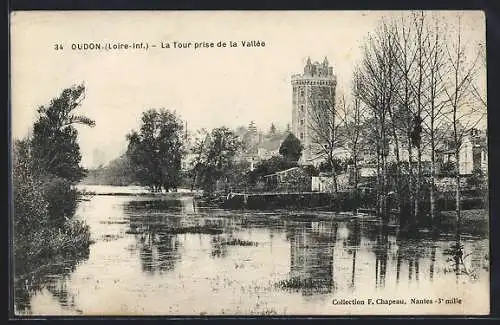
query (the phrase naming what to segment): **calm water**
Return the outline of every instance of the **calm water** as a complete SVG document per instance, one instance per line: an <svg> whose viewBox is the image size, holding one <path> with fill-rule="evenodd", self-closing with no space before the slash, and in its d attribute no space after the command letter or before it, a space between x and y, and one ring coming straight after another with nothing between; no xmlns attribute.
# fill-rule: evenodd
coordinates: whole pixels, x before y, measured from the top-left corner
<svg viewBox="0 0 500 325"><path fill-rule="evenodd" d="M95 196L79 205L77 215L90 225L94 242L87 257L56 262L36 271L16 284L16 313L34 315L130 315L293 314L400 313L417 314L422 306L408 303L404 305L335 305L331 301L345 299L385 299L462 298L463 304L424 305L428 313L458 313L462 310L487 313L489 309L488 241L485 234L463 232L462 239L464 253L458 276L454 271L456 266L447 251L454 242L452 234L443 234L436 242L424 234L419 240L400 240L395 227L382 227L376 219L368 216L334 215L330 213L229 211L198 208L190 196L174 199L125 196Z"/></svg>

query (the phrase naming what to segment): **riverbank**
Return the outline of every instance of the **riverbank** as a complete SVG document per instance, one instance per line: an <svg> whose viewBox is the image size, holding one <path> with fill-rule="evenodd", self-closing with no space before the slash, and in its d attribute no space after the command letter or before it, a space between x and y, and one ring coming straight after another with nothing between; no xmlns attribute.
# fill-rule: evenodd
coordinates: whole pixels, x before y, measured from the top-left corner
<svg viewBox="0 0 500 325"><path fill-rule="evenodd" d="M94 195L103 196L140 196L151 197L166 196L173 197L188 196L192 196L196 195L200 193L200 191L192 191L188 189L179 189L175 192L151 192L148 188L139 186L114 186L94 185L78 184L76 187L79 193L80 193L84 196L96 196Z"/></svg>

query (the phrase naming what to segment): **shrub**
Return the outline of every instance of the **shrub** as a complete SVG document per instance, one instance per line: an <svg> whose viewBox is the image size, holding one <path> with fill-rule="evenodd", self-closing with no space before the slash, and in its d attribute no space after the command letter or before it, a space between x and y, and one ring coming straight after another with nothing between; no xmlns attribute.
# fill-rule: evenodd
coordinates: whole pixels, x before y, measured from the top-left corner
<svg viewBox="0 0 500 325"><path fill-rule="evenodd" d="M47 211L50 223L54 226L60 226L64 224L65 220L70 219L74 214L76 210L78 194L77 190L73 188L71 182L63 178L51 175L43 178L42 188L46 202L47 200L48 206Z"/></svg>

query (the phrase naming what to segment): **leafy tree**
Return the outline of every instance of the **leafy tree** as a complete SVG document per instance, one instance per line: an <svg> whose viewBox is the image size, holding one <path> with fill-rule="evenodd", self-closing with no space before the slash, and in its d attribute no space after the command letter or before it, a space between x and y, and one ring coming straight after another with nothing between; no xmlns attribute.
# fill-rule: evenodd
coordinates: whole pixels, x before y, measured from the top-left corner
<svg viewBox="0 0 500 325"><path fill-rule="evenodd" d="M142 124L139 131L133 131L126 136L129 142L126 154L135 172L135 178L140 184L148 186L154 191L160 191L162 187L167 191L177 188L181 181L181 162L183 154L183 124L179 117L173 111L162 109L159 110L151 109L143 113L142 120Z"/></svg>
<svg viewBox="0 0 500 325"><path fill-rule="evenodd" d="M249 180L251 184L255 184L259 178L273 173L291 168L298 166L296 161L289 160L284 157L280 156L275 156L268 159L261 161L257 163L253 171L250 172L249 176Z"/></svg>
<svg viewBox="0 0 500 325"><path fill-rule="evenodd" d="M197 162L197 166L200 177L200 182L205 194L209 195L215 191L217 182L224 178L225 180L231 171L234 164L234 158L236 154L241 147L241 142L234 132L225 127L218 127L220 128L213 129L207 137L200 159Z"/></svg>
<svg viewBox="0 0 500 325"><path fill-rule="evenodd" d="M288 160L293 162L297 162L300 158L302 154L303 146L298 138L293 135L293 133L289 133L289 134L285 139L281 145L279 151L279 152L282 156Z"/></svg>
<svg viewBox="0 0 500 325"><path fill-rule="evenodd" d="M90 234L88 226L82 221L71 219L76 208L78 193L73 185L84 176L85 170L79 166L81 158L80 151L77 141L77 133L74 124L94 126L95 122L74 112L80 106L85 96L85 85L77 85L64 90L60 96L52 100L49 105L40 107L38 111L39 116L34 124L31 137L14 142L13 151L14 249L14 265L16 274L28 272L30 268L38 269L42 265L53 264L46 260L62 254L73 253L75 256L88 250L90 243Z"/></svg>
<svg viewBox="0 0 500 325"><path fill-rule="evenodd" d="M31 145L33 156L33 160L36 161L39 173L50 174L66 179L71 182L77 182L85 176L85 170L79 164L81 160L81 155L79 146L77 142L77 137L78 133L74 126L77 124L93 127L96 122L82 115L78 115L75 111L81 104L85 96L85 87L83 84L64 89L58 98L53 99L48 106L43 106L38 109L39 116L34 125Z"/></svg>
<svg viewBox="0 0 500 325"><path fill-rule="evenodd" d="M135 172L127 155L124 154L116 158L111 161L106 165L93 169L89 170L86 178L82 182L86 184L104 185L125 186L129 185L134 183L135 178Z"/></svg>
<svg viewBox="0 0 500 325"><path fill-rule="evenodd" d="M43 194L40 190L42 184L33 174L33 163L29 148L29 142L25 140L17 140L13 146L13 185L14 209L15 216L14 221L14 230L16 234L16 239L18 233L26 233L30 229L38 229L46 225L46 215L48 204Z"/></svg>

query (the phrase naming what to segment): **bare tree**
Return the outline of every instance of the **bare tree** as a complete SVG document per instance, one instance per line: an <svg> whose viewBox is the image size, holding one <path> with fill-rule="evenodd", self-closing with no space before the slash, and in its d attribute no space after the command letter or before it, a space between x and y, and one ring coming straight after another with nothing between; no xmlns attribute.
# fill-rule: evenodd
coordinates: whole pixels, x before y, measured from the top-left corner
<svg viewBox="0 0 500 325"><path fill-rule="evenodd" d="M354 79L357 85L359 85L358 92L359 99L365 104L369 112L368 114L374 123L375 135L374 139L377 153L377 167L378 175L377 179L378 183L377 190L378 213L385 217L388 215L387 196L388 192L388 164L387 162L389 139L390 141L389 112L395 101L395 92L397 83L395 78L396 70L396 57L393 50L395 43L394 33L392 31L393 26L388 21L383 20L374 35L370 35L363 49L363 56L359 70L355 71Z"/></svg>
<svg viewBox="0 0 500 325"><path fill-rule="evenodd" d="M339 113L342 117L340 121L342 126L342 132L339 139L345 149L349 151L352 162L352 166L354 170L354 175L353 184L354 188L357 188L358 182L358 164L360 157L361 143L365 118L365 114L366 106L362 104L358 93L360 85L359 86L354 79L351 90L352 92L352 98L348 101L343 94L338 102L339 109Z"/></svg>
<svg viewBox="0 0 500 325"><path fill-rule="evenodd" d="M397 173L402 175L404 166L400 163L399 147L405 149L408 155L406 179L407 191L403 192L403 175L398 179L399 183L398 189L399 195L400 219L400 226L406 225L407 219L411 215L410 221L413 225L415 221L414 209L410 209L414 204L415 191L414 190L413 155L413 143L412 139L415 113L415 87L416 69L418 54L418 50L415 33L416 29L413 26L413 21L410 15L405 14L395 20L395 26L394 31L396 40L394 50L396 57L396 63L397 69L396 78L400 81L396 93L396 105L390 110L394 141L396 142L396 159L399 167ZM397 142L398 137L401 139Z"/></svg>
<svg viewBox="0 0 500 325"><path fill-rule="evenodd" d="M476 76L478 57L471 59L467 57L466 49L462 41L461 21L459 16L457 26L454 33L454 43L447 42L445 47L447 60L450 67L450 72L445 77L446 86L445 91L449 106L451 110L452 140L452 148L454 152L455 161L457 170L455 174L456 184L455 194L456 212L456 228L457 240L459 240L461 223L461 191L460 158L460 151L465 137L471 129L476 127L486 114L485 107L478 108L477 99L474 95L474 89L473 84Z"/></svg>
<svg viewBox="0 0 500 325"><path fill-rule="evenodd" d="M477 101L485 108L487 107L487 100L485 90L485 81L483 78L482 83L483 83L482 87L478 86L477 82L473 82L472 84L473 94ZM478 58L480 62L478 66L478 70L482 72L485 76L486 74L486 50L484 44L479 44L478 49Z"/></svg>
<svg viewBox="0 0 500 325"><path fill-rule="evenodd" d="M311 148L314 154L324 158L331 168L334 191L336 195L338 191L337 172L335 164L335 149L339 147L337 136L338 129L341 125L340 120L341 116L335 102L335 94L330 87L312 87L308 98L309 104L308 117L308 129L311 135Z"/></svg>
<svg viewBox="0 0 500 325"><path fill-rule="evenodd" d="M427 40L427 36L424 32L425 18L423 11L418 13L413 13L414 26L416 33L416 44L417 48L416 61L416 84L413 88L416 106L414 111L412 137L412 144L417 148L417 168L414 198L414 217L412 221L411 227L415 227L414 220L420 216L422 174L422 137L421 139L423 116L423 109L425 105L425 98L424 94L426 86L426 77L425 75L427 66L424 51L424 47Z"/></svg>
<svg viewBox="0 0 500 325"><path fill-rule="evenodd" d="M439 143L443 141L444 132L439 131L444 128L446 116L449 112L446 103L445 84L442 77L448 73L448 67L444 44L446 40L444 31L439 21L439 17L434 17L431 25L427 23L425 32L427 35L426 41L423 45L423 54L427 62L426 68L428 83L424 94L427 98L427 104L423 108L423 130L429 139L431 163L430 170L430 189L429 187L430 213L431 219L434 220L436 216L436 196L435 192L436 174L436 153Z"/></svg>

